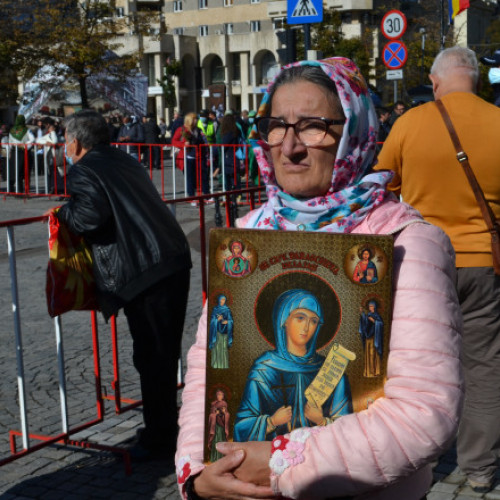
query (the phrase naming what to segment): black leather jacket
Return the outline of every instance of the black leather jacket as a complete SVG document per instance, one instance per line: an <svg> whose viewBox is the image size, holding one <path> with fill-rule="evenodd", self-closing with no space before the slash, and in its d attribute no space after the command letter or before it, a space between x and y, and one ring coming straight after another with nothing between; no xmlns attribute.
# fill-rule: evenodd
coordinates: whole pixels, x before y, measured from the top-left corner
<svg viewBox="0 0 500 500"><path fill-rule="evenodd" d="M83 235L91 247L94 260L94 275L99 294L98 298L103 314L107 318L121 307L154 284L168 276L191 267L190 249L186 238L178 223L159 195L144 168L128 154L111 146L99 145L91 150L70 169L67 186L71 198L57 213L58 218L67 225L72 232Z"/></svg>

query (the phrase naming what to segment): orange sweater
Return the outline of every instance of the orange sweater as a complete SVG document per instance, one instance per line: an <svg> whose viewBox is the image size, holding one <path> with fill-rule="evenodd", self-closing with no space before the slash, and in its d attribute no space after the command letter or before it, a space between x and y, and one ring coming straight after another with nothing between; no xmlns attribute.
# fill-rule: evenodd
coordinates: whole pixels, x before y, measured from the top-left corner
<svg viewBox="0 0 500 500"><path fill-rule="evenodd" d="M462 166L457 161L455 151L447 130L436 106L431 102L410 110L397 120L380 153L376 170L389 169L394 171L395 175L389 187L406 202L415 207L430 222L442 228L449 236L455 250L457 267L473 267L492 266L490 235ZM442 100L451 118L471 166L497 219L500 219L500 108L494 106L471 93L454 92L444 96Z"/></svg>

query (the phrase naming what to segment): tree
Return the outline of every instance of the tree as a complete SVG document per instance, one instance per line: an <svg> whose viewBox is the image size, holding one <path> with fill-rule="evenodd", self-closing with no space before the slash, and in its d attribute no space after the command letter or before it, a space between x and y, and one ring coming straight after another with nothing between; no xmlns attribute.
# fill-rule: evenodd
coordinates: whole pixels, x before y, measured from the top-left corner
<svg viewBox="0 0 500 500"><path fill-rule="evenodd" d="M86 81L91 74L105 73L122 79L136 69L142 55L142 51L140 46L132 53L118 57L113 53L123 47L122 37L131 33L138 35L149 35L152 22L159 20L156 12L135 12L119 18L115 17L114 1L104 2L97 0L87 0L80 3L74 0L25 0L11 3L8 17L0 17L0 31L10 43L12 54L12 65L22 79L26 80L32 77L38 70L47 65L52 66L55 76L73 76L79 83L82 107L88 108Z"/></svg>
<svg viewBox="0 0 500 500"><path fill-rule="evenodd" d="M13 100L17 97L17 82L15 73L12 68L12 49L10 41L0 41L0 105L5 105Z"/></svg>
<svg viewBox="0 0 500 500"><path fill-rule="evenodd" d="M323 22L313 26L315 27L311 38L314 49L322 52L325 58L337 56L346 57L354 61L359 68L362 74L368 78L370 70L369 64L372 47L369 37L366 32L360 37L346 38L342 31L342 22L340 12L332 8L324 11Z"/></svg>
<svg viewBox="0 0 500 500"><path fill-rule="evenodd" d="M182 69L182 63L174 59L168 58L164 67L164 74L161 80L157 80L157 83L162 87L164 95L166 107L169 108L173 108L177 105L176 96L174 81L174 77L180 76Z"/></svg>

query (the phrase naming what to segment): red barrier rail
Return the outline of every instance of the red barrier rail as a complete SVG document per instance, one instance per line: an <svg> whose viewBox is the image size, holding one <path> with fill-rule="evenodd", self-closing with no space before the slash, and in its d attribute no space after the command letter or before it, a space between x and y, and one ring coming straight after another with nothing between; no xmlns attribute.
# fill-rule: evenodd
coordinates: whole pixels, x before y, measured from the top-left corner
<svg viewBox="0 0 500 500"><path fill-rule="evenodd" d="M111 337L113 372L113 379L111 383L112 395L105 394L102 385L97 318L96 311L91 311L92 344L96 401L95 409L96 417L70 428L65 420L66 406L65 370L62 341L60 318L55 319L56 334L61 338L57 340L60 384L62 388L61 399L61 412L63 416L63 431L52 436L30 432L26 417L27 413L26 409L24 379L25 380L21 327L19 315L20 305L17 290L17 272L16 274L14 227L47 221L47 216L34 217L0 222L0 228L6 228L8 233L13 303L14 325L16 340L17 367L19 388L19 401L22 430L9 430L9 436L11 455L0 460L0 467L46 446L57 443L91 449L104 450L122 455L126 473L131 474L130 457L127 450L119 447L103 445L83 439L79 440L72 439L71 436L102 422L105 416L104 399L115 401L115 413L119 414L142 405L141 401L123 397L120 385L120 376L118 340L118 333L115 316L111 318ZM254 195L261 196L262 187L249 188L166 201L168 205L196 200L198 204L200 223L200 241L202 288L202 300L205 301L207 296L207 261L206 246L205 201L210 197L215 197L216 217L218 212L220 217L219 225L223 225L222 216L219 212L222 205L225 209L225 226L232 226L237 215L235 212L238 206L236 200L237 196L246 196L251 210L255 207ZM23 438L23 449L18 451L15 437ZM29 444L29 438L41 442L33 446ZM182 377L177 387L183 388Z"/></svg>

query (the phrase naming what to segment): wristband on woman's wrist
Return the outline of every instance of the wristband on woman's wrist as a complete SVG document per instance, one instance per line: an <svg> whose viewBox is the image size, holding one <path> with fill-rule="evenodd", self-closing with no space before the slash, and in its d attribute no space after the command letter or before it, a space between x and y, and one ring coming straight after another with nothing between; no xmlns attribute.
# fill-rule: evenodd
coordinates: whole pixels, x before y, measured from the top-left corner
<svg viewBox="0 0 500 500"><path fill-rule="evenodd" d="M203 498L198 495L195 491L194 486L194 481L197 476L191 476L186 480L185 485L185 490L186 496L188 500L203 500Z"/></svg>

